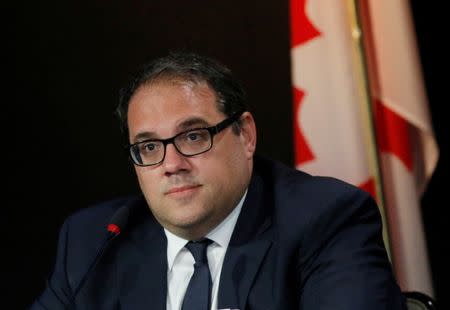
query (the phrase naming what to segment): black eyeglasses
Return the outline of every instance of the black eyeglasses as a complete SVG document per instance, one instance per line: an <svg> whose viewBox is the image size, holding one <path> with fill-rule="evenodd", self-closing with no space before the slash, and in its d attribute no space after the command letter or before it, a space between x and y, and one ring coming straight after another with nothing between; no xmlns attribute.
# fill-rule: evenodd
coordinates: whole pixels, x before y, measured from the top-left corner
<svg viewBox="0 0 450 310"><path fill-rule="evenodd" d="M180 133L168 139L151 139L132 144L127 147L131 159L136 166L150 166L158 164L164 160L166 152L166 148L168 144L173 144L179 153L187 157L197 155L209 151L213 145L213 137L221 131L237 121L243 112L239 112L224 120L212 127L191 129Z"/></svg>

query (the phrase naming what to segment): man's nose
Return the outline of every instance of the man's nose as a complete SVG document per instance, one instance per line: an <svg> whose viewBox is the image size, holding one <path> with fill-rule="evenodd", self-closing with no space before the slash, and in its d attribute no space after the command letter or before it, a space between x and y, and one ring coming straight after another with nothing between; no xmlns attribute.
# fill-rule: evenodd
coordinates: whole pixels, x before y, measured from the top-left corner
<svg viewBox="0 0 450 310"><path fill-rule="evenodd" d="M163 162L163 166L166 174L173 174L178 172L181 170L188 170L189 166L187 159L187 158L180 153L173 144L168 144L166 147L166 152L165 157Z"/></svg>

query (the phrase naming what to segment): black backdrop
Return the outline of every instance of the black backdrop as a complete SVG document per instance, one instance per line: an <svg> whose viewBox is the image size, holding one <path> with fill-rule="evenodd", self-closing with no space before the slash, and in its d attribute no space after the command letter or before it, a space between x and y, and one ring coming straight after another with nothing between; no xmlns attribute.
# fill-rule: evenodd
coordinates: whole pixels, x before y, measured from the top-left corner
<svg viewBox="0 0 450 310"><path fill-rule="evenodd" d="M3 44L4 75L2 112L5 154L4 165L6 190L2 230L7 242L1 248L5 262L2 269L2 294L17 310L26 307L43 288L45 278L52 268L58 230L66 216L95 202L138 191L131 167L121 149L121 138L113 113L119 88L138 64L177 48L191 49L219 59L230 67L244 84L258 125L258 152L274 157L289 165L293 164L290 68L288 1L221 1L213 4L203 1L180 1L176 3L167 1L47 1L5 5L6 20ZM447 82L445 78L448 48L442 49L443 37L448 27L439 13L439 8L428 6L424 1L414 0L412 4L432 116L441 155L437 170L422 201L422 207L437 298L443 308L450 308L444 298L447 292L448 256L443 254L448 248L445 212L447 207L444 197L444 180L449 179L449 126L445 113Z"/></svg>

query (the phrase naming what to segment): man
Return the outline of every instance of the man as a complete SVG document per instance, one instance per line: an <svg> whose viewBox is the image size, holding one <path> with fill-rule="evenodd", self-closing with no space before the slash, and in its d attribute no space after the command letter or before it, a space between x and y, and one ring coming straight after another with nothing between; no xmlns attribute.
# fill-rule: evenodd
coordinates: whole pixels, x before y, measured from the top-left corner
<svg viewBox="0 0 450 310"><path fill-rule="evenodd" d="M380 215L374 202L367 194L352 186L331 178L314 177L272 161L254 156L256 141L255 122L245 103L243 90L225 67L210 59L187 53L175 53L148 64L122 92L117 112L130 142L128 149L144 196L121 199L79 212L65 222L61 232L55 269L44 292L35 302L31 309L168 309L172 310L241 309L404 309L403 299L392 273L382 240ZM118 218L119 227L109 229L116 234L119 228L123 230L114 240L105 241L106 229L111 218Z"/></svg>

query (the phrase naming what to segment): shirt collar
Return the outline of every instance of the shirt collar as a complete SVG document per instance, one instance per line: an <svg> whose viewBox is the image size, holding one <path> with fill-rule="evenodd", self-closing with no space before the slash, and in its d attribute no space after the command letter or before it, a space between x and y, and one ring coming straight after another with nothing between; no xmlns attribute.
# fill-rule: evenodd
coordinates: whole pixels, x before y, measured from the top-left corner
<svg viewBox="0 0 450 310"><path fill-rule="evenodd" d="M222 222L206 235L206 237L213 241L218 246L222 247L227 248L233 231L240 213L244 201L247 194L247 189L236 207L233 210ZM174 234L164 228L165 233L167 238L167 250L168 270L171 271L175 259L178 254L184 247L189 241Z"/></svg>

